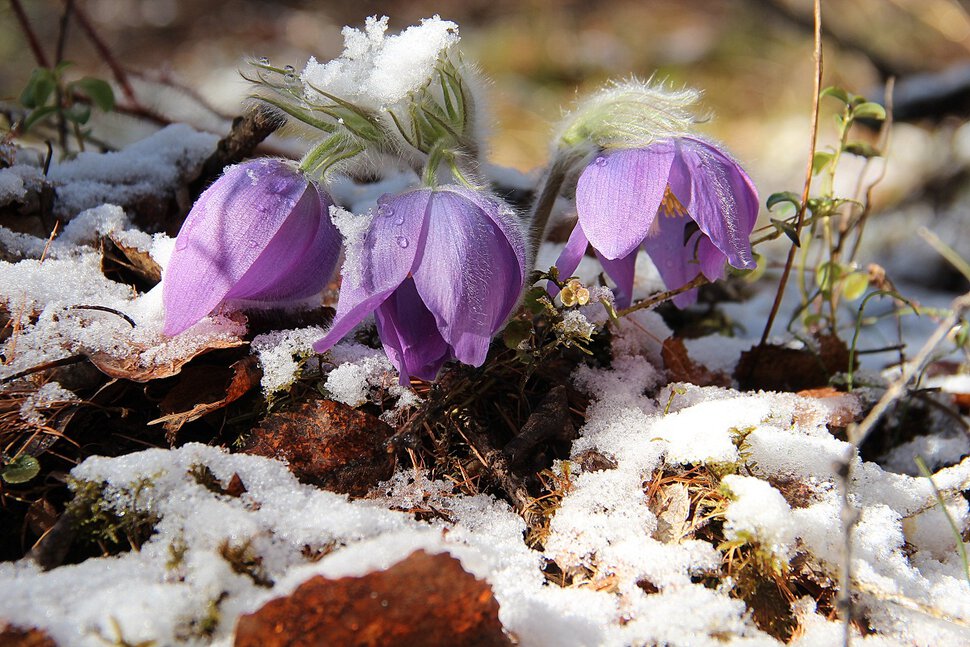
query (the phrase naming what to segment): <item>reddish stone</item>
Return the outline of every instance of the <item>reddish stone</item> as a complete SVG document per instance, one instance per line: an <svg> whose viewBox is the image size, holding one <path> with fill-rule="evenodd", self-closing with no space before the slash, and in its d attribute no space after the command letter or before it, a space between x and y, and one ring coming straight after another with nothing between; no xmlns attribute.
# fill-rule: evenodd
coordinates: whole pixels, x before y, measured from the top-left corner
<svg viewBox="0 0 970 647"><path fill-rule="evenodd" d="M240 617L236 629L235 647L307 647L319 645L386 647L405 645L412 647L492 647L512 645L498 619L499 607L488 584L465 572L458 561L446 554L431 555L419 550L387 570L361 576L330 580L318 575L300 585L292 595L272 600L254 613Z"/></svg>
<svg viewBox="0 0 970 647"><path fill-rule="evenodd" d="M0 647L57 647L57 643L47 635L44 631L35 628L27 629L16 628L8 625L4 626L2 620L0 620Z"/></svg>
<svg viewBox="0 0 970 647"><path fill-rule="evenodd" d="M390 478L394 467L393 455L386 450L385 443L393 433L393 429L377 417L333 401L319 400L302 403L288 410L270 414L251 434L243 451L247 453L287 460L290 469L301 482L318 485L330 490L355 496L363 496L380 481Z"/></svg>

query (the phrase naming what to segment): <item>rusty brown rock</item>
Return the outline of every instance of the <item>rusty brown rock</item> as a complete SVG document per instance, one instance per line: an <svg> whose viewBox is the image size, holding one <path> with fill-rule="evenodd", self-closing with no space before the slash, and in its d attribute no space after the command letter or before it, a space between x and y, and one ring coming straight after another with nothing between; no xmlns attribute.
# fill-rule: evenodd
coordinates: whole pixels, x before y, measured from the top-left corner
<svg viewBox="0 0 970 647"><path fill-rule="evenodd" d="M0 620L0 647L57 647L57 643L47 635L44 631L35 628L27 629L16 628L8 625L4 625L2 620Z"/></svg>
<svg viewBox="0 0 970 647"><path fill-rule="evenodd" d="M393 455L387 452L385 443L393 433L393 429L375 416L333 401L318 400L301 403L288 410L270 414L252 433L243 450L246 453L287 460L290 469L301 482L317 485L330 490L355 496L363 496L380 481L390 478L394 465Z"/></svg>
<svg viewBox="0 0 970 647"><path fill-rule="evenodd" d="M235 647L307 647L319 645L386 647L405 645L412 647L450 647L457 645L472 647L494 647L511 644L498 619L499 606L487 584L464 571L457 560L446 554L431 555L418 551L389 569L359 577L349 577L332 580L317 576L303 583L290 596L272 600L254 613L242 616L237 623Z"/></svg>

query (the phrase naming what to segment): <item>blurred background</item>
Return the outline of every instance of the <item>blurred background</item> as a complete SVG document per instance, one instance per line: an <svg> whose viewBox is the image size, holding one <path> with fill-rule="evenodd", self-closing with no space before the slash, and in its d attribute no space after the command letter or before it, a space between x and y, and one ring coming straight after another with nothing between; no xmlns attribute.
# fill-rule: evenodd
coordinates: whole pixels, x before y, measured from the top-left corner
<svg viewBox="0 0 970 647"><path fill-rule="evenodd" d="M491 157L495 163L532 173L546 162L549 138L560 115L581 95L613 78L653 76L704 90L704 106L714 116L701 130L726 145L748 168L764 196L789 189L800 193L808 151L812 90L812 2L808 0L533 0L403 1L119 0L73 0L74 16L62 32L66 0L0 0L0 100L15 101L37 62L14 8L19 4L44 54L52 61L60 44L64 59L75 62L68 75L93 75L115 82L105 50L125 69L141 103L160 116L223 134L249 89L238 73L246 56L260 56L301 69L309 55L324 61L342 52L342 25L361 26L368 15L388 15L393 32L434 14L459 22L465 59L476 62L491 81ZM822 4L825 33L824 85L837 85L882 102L885 80L896 78L896 115L885 173L873 196L877 210L896 213L900 223L951 224L947 237L970 257L965 211L970 162L970 130L965 126L970 100L970 5L967 0L828 0ZM151 121L113 114L98 125L107 143L117 145L145 136L159 125ZM820 144L835 140L835 101L822 103ZM850 194L857 184L862 160L848 159L839 176ZM873 239L898 234L902 245L912 234L887 226Z"/></svg>

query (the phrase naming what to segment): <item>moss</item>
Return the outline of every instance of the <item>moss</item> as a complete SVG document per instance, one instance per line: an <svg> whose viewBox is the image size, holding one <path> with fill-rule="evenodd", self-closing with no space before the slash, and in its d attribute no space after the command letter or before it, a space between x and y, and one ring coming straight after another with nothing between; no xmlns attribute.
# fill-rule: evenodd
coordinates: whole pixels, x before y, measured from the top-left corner
<svg viewBox="0 0 970 647"><path fill-rule="evenodd" d="M227 562L235 573L247 576L258 586L269 588L275 584L266 571L262 564L262 558L252 550L252 539L248 539L242 543L234 545L227 538L219 545L219 553Z"/></svg>
<svg viewBox="0 0 970 647"><path fill-rule="evenodd" d="M105 555L118 553L131 549L139 550L141 546L152 534L160 518L155 514L139 507L139 503L144 497L146 492L155 487L152 478L146 477L134 482L125 488L108 492L108 483L74 479L69 484L75 496L67 505L66 512L71 520L81 542L97 544Z"/></svg>

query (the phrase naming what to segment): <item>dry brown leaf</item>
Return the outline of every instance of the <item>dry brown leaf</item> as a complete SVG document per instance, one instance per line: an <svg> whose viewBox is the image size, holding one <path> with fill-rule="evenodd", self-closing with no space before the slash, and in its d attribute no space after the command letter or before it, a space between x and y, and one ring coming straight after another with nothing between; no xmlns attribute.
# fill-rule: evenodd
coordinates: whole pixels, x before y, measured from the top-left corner
<svg viewBox="0 0 970 647"><path fill-rule="evenodd" d="M173 376L179 373L185 365L193 359L210 351L241 346L247 343L240 339L215 338L207 341L205 345L195 349L186 355L162 364L143 364L143 354L152 348L148 346L133 345L130 353L124 357L118 357L99 351L95 351L86 353L89 360L102 372L112 378L128 380L141 383Z"/></svg>
<svg viewBox="0 0 970 647"><path fill-rule="evenodd" d="M730 386L730 379L722 373L713 371L695 361L690 357L683 340L677 337L669 337L663 341L661 354L669 379L674 382L682 382L694 384L700 386Z"/></svg>
<svg viewBox="0 0 970 647"><path fill-rule="evenodd" d="M262 371L255 356L248 356L231 365L227 370L230 374L227 385L225 378L221 380L213 379L213 373L220 373L221 366L199 366L183 372L182 380L160 403L161 411L172 411L172 413L151 421L147 424L163 424L170 442L183 425L222 408L241 397L260 382ZM178 411L182 407L190 405L191 409ZM213 386L223 384L213 392Z"/></svg>

